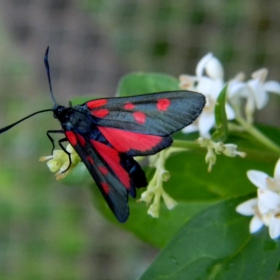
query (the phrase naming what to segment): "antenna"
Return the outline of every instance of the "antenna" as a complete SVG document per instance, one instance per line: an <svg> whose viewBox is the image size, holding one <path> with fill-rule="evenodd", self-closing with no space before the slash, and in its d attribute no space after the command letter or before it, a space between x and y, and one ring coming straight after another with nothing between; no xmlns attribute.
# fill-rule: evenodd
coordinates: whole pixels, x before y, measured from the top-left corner
<svg viewBox="0 0 280 280"><path fill-rule="evenodd" d="M48 78L48 80L50 91L51 97L55 105L57 105L57 103L55 99L53 94L51 81L50 70L48 59L49 49L49 47L47 47L44 58L44 62Z"/></svg>
<svg viewBox="0 0 280 280"><path fill-rule="evenodd" d="M55 104L55 108L57 104L57 103L54 97L52 90L51 80L50 73L50 69L49 65L48 60L49 47L47 47L44 58L44 62L48 78L49 88L50 88L50 92L52 99ZM54 107L53 109L46 109L35 112L5 127L0 129L0 134L8 130L19 123L37 114L45 112L54 111Z"/></svg>
<svg viewBox="0 0 280 280"><path fill-rule="evenodd" d="M5 127L0 129L0 134L8 130L19 123L37 114L50 111L53 111L53 109L47 109L39 111L38 111L31 114L23 118L16 122Z"/></svg>

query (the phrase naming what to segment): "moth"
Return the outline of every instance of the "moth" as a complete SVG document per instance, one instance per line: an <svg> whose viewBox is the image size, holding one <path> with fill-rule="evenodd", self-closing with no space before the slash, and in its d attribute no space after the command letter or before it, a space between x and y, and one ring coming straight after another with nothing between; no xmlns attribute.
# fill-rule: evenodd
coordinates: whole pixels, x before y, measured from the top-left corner
<svg viewBox="0 0 280 280"><path fill-rule="evenodd" d="M59 146L69 157L69 169L71 165L70 155L62 144L68 141L80 157L97 185L109 207L119 222L125 222L129 216L128 195L135 199L136 189L147 186L147 182L145 174L138 162L134 160L133 156L143 156L152 155L172 145L172 139L170 135L180 130L193 122L200 114L205 104L205 97L199 93L188 91L174 91L154 93L128 97L104 98L87 101L83 104L74 106L68 106L59 105L56 101L52 89L50 70L48 59L49 49L48 47L43 58L47 74L51 97L54 103L54 108L35 112L6 127L0 129L1 134L21 122L37 114L45 112L53 112L53 117L61 123L61 130L48 130L47 135L51 142L53 151L55 146L52 134L61 134L65 136L58 141Z"/></svg>

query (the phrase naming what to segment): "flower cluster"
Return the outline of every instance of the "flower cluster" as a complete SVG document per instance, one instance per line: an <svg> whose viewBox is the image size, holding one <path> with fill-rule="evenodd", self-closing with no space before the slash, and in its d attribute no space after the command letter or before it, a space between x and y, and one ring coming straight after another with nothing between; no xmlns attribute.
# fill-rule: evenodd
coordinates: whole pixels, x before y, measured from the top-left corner
<svg viewBox="0 0 280 280"><path fill-rule="evenodd" d="M55 175L57 180L60 180L66 177L73 168L77 166L77 165L81 160L80 158L73 148L69 143L66 148L66 151L70 154L71 160L71 164L70 166L69 158L68 154L67 154L62 150L54 150L52 155L48 156L44 156L39 159L39 161L48 161L47 164L51 172L57 172Z"/></svg>
<svg viewBox="0 0 280 280"><path fill-rule="evenodd" d="M231 102L234 106L237 112L240 108L240 99L246 99L245 111L246 119L249 123L253 123L253 115L256 109L260 110L264 108L268 101L268 92L280 94L280 84L275 81L266 81L268 70L263 68L252 73L251 79L246 82L244 80L245 76L241 73L236 76L235 78L230 81L230 85L228 95Z"/></svg>
<svg viewBox="0 0 280 280"><path fill-rule="evenodd" d="M215 120L214 111L217 98L226 84L224 80L224 70L219 60L210 53L202 58L198 63L196 69L196 76L186 75L182 75L179 77L180 81L180 88L199 92L204 94L206 98L206 105L202 113L195 123L185 128L182 132L189 133L195 131L199 132L200 136L206 137L210 137L210 131L215 124ZM253 115L256 109L262 109L267 104L268 98L268 92L280 94L280 84L275 81L266 81L268 72L267 69L261 69L254 72L251 79L245 82L245 75L241 72L227 82L229 84L227 92L228 100L226 104L226 112L228 120L233 120L242 113L240 112L241 98L246 100L245 112L246 118L249 123L252 123L253 119Z"/></svg>
<svg viewBox="0 0 280 280"><path fill-rule="evenodd" d="M253 217L250 223L250 233L255 233L265 225L269 228L269 234L272 239L278 238L280 235L280 158L275 167L274 173L274 177L271 177L262 171L250 170L247 173L249 180L258 188L257 193L257 198L254 198L240 204L236 209L237 212L243 215L248 216L253 216Z"/></svg>
<svg viewBox="0 0 280 280"><path fill-rule="evenodd" d="M201 137L198 141L201 147L207 147L207 153L205 159L208 164L208 171L211 171L212 167L216 161L216 155L221 153L220 148L222 147L224 155L232 157L237 155L244 157L245 153L237 151L237 145L231 143L225 144L221 142L215 143L211 138L211 130L215 125L215 107L217 99L221 91L227 85L224 81L224 70L219 60L210 53L202 58L198 63L196 69L196 76L184 75L180 75L180 87L183 89L201 92L206 96L206 105L202 113L194 123L183 129L184 134L198 131ZM231 126L237 130L247 132L255 137L258 141L262 142L276 151L277 149L272 142L267 141L251 124L253 123L253 115L256 109L261 109L267 104L268 98L268 92L272 92L280 94L280 84L275 81L265 81L268 73L267 69L260 69L252 74L252 78L245 82L245 74L240 73L228 81L227 94L227 101L225 105L227 120L234 120L237 122ZM245 104L244 112L242 114L241 105L244 98ZM243 117L245 114L245 120Z"/></svg>
<svg viewBox="0 0 280 280"><path fill-rule="evenodd" d="M185 150L181 148L175 148L171 147L171 148L166 149L155 155L149 157L150 167L156 168L154 175L148 186L146 191L142 193L141 197L138 202L146 202L147 205L149 205L148 214L155 218L159 218L160 202L162 196L164 202L166 206L169 210L173 209L177 204L177 202L167 194L163 188L163 182L167 182L170 177L170 173L165 169L165 161L171 154Z"/></svg>
<svg viewBox="0 0 280 280"><path fill-rule="evenodd" d="M225 144L222 142L215 142L210 139L201 137L200 136L197 140L201 147L206 147L207 149L207 153L205 159L205 160L208 165L208 169L209 173L212 170L212 166L215 164L216 160L216 155L221 153L229 157L233 157L237 156L244 157L246 156L246 154L237 150L237 145L233 144Z"/></svg>
<svg viewBox="0 0 280 280"><path fill-rule="evenodd" d="M212 53L209 53L202 58L198 63L196 70L196 76L182 75L179 77L180 81L180 88L183 89L200 92L205 95L206 99L206 104L203 111L199 117L194 123L183 129L183 132L188 133L198 131L201 136L206 137L210 137L210 130L215 124L215 120L214 111L216 103L218 96L225 85L224 80L224 71L222 66L219 60L212 55ZM235 115L233 110L227 103L226 106L227 117L229 120L234 119ZM203 75L205 71L206 75Z"/></svg>

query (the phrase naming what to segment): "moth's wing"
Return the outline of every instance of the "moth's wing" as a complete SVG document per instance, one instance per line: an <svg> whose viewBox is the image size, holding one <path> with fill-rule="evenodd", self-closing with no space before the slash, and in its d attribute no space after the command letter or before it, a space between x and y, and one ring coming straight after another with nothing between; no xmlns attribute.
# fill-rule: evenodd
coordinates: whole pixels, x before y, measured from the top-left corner
<svg viewBox="0 0 280 280"><path fill-rule="evenodd" d="M137 162L130 158L120 154L117 150L95 140L87 139L80 135L71 131L66 131L65 134L67 139L81 158L100 190L108 205L120 222L125 222L129 216L128 197L128 193L134 198L136 195L135 187L143 187L147 185L145 174Z"/></svg>
<svg viewBox="0 0 280 280"><path fill-rule="evenodd" d="M205 104L205 98L202 94L188 91L175 91L173 92L165 92L128 97L112 98L106 98L89 101L82 105L86 107L89 111L92 119L101 133L114 148L130 156L153 154L171 145L172 141L170 135L190 124L199 116Z"/></svg>
<svg viewBox="0 0 280 280"><path fill-rule="evenodd" d="M167 136L175 132L192 123L200 114L205 104L205 97L199 93L187 91L174 91L172 92L165 92L126 97L108 98L98 99L89 101L84 104L91 113L95 123L100 126L109 127L126 130L132 132L142 133L152 135Z"/></svg>

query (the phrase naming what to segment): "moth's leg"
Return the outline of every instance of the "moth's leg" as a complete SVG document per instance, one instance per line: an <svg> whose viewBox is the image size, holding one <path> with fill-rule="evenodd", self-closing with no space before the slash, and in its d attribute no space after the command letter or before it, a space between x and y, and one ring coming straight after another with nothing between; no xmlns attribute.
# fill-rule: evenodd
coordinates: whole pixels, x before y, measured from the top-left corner
<svg viewBox="0 0 280 280"><path fill-rule="evenodd" d="M61 173L64 173L68 171L71 166L72 162L71 159L71 155L62 144L64 142L68 142L67 138L62 138L64 139L61 139L58 141L59 145L64 152L68 155L69 160L69 164L67 168L68 169L66 169Z"/></svg>
<svg viewBox="0 0 280 280"><path fill-rule="evenodd" d="M52 135L49 134L54 133L64 133L64 131L62 130L48 130L46 133L48 137L52 144L52 148L51 153L52 155L55 147L54 139L50 136Z"/></svg>

